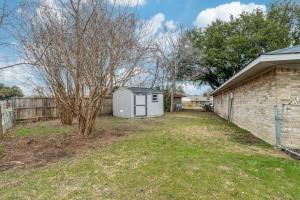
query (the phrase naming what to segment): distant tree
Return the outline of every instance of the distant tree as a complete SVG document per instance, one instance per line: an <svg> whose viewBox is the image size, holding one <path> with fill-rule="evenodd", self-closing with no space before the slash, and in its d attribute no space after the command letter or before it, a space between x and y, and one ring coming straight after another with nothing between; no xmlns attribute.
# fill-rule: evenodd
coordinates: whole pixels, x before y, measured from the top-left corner
<svg viewBox="0 0 300 200"><path fill-rule="evenodd" d="M181 28L171 31L170 30L165 33L161 39L161 43L158 46L158 56L160 61L161 59L161 67L165 69L166 75L164 78L168 80L168 84L166 87L170 92L170 105L173 105L173 106L170 107L170 112L173 112L174 105L174 96L176 92L178 78L178 74L181 60L183 59L182 56L184 56L182 50L185 43L184 42L186 30L182 27L179 27Z"/></svg>
<svg viewBox="0 0 300 200"><path fill-rule="evenodd" d="M271 4L266 14L260 10L256 10L250 13L243 13L237 18L231 17L231 21L227 22L217 20L204 29L195 29L188 32L187 35L192 44L189 48L191 58L186 57L182 61L182 66L179 71L179 75L193 81L197 81L201 84L209 84L213 90L218 87L235 74L246 66L254 59L266 52L300 43L299 30L300 26L299 21L300 12L299 5L291 1L281 1Z"/></svg>
<svg viewBox="0 0 300 200"><path fill-rule="evenodd" d="M22 91L18 86L14 86L10 87L3 85L5 84L0 83L0 100L8 99L14 97L22 97L24 96Z"/></svg>

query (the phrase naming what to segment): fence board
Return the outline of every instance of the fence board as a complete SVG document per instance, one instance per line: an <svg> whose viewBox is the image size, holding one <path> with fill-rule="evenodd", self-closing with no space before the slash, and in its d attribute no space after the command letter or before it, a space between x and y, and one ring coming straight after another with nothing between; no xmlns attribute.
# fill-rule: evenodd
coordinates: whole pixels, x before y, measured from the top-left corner
<svg viewBox="0 0 300 200"><path fill-rule="evenodd" d="M55 98L39 97L35 97L33 98L29 97L25 97L23 98L13 98L12 101L13 109L15 113L16 119L18 121L39 121L44 120L59 118L56 106L56 102Z"/></svg>
<svg viewBox="0 0 300 200"><path fill-rule="evenodd" d="M15 117L16 121L22 122L31 121L40 121L54 119L59 117L59 116L56 104L56 99L54 98L48 98L44 97L42 98L38 97L34 98L28 97L24 97L20 98L13 98L12 101L13 110L15 113ZM107 96L101 106L101 108L99 112L99 115L104 115L111 114L112 110L112 98L111 96Z"/></svg>
<svg viewBox="0 0 300 200"><path fill-rule="evenodd" d="M13 127L14 123L14 115L13 111L7 111L3 113L1 113L2 115L2 123L3 133L5 133L10 129Z"/></svg>
<svg viewBox="0 0 300 200"><path fill-rule="evenodd" d="M2 119L0 123L2 123L2 129L3 133L5 133L10 129L13 127L14 123L14 113L11 106L11 101L0 101L1 111L0 110L1 119Z"/></svg>
<svg viewBox="0 0 300 200"><path fill-rule="evenodd" d="M99 115L105 115L112 114L112 96L107 96L104 101L99 112Z"/></svg>

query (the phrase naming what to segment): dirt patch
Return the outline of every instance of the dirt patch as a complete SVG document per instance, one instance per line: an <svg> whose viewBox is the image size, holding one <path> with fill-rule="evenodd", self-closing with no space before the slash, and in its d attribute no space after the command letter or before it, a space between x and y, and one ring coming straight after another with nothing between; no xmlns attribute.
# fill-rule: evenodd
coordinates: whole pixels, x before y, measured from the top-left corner
<svg viewBox="0 0 300 200"><path fill-rule="evenodd" d="M1 156L0 154L0 171L1 171L13 168L28 168L44 166L49 163L57 161L63 158L71 157L75 155L80 153L85 152L91 149L95 149L112 142L125 135L133 132L128 128L120 128L108 130L98 130L96 134L98 136L91 138L82 138L75 134L63 135L53 135L36 137L32 136L28 137L22 137L8 138L4 144L5 150Z"/></svg>

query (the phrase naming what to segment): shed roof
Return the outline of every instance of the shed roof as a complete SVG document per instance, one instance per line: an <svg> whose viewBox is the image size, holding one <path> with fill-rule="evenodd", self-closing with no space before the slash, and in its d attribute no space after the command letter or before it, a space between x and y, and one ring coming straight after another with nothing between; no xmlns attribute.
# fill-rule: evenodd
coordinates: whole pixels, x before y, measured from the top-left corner
<svg viewBox="0 0 300 200"><path fill-rule="evenodd" d="M132 91L134 93L164 93L163 91L150 88L136 87L129 87L128 89Z"/></svg>
<svg viewBox="0 0 300 200"><path fill-rule="evenodd" d="M210 95L214 95L237 84L238 84L247 79L267 69L280 64L296 64L300 63L300 46L295 46L293 47L292 47L281 49L261 55L261 56L254 60L244 68L232 77L219 87L211 93L210 94ZM299 66L296 67L300 67L300 64Z"/></svg>

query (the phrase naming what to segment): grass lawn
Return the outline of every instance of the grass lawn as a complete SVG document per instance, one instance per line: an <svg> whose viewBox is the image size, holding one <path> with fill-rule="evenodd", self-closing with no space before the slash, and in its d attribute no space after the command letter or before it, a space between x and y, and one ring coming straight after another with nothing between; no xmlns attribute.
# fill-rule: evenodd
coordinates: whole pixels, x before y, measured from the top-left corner
<svg viewBox="0 0 300 200"><path fill-rule="evenodd" d="M294 160L261 141L251 137L247 132L231 124L210 113L184 112L173 114L168 114L162 118L128 120L109 117L100 118L97 123L97 130L130 130L131 133L103 146L38 168L22 169L12 169L0 172L0 199L137 199L244 199L300 199L300 162ZM16 130L16 134L25 135L32 130ZM36 131L42 134L48 131ZM65 134L65 130L60 133Z"/></svg>
<svg viewBox="0 0 300 200"><path fill-rule="evenodd" d="M43 136L51 134L67 134L73 131L74 129L74 127L70 126L63 126L58 123L56 122L58 121L50 121L46 122L39 122L31 124L26 124L28 125L22 126L22 125L15 128L14 135L18 137L21 136Z"/></svg>

